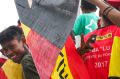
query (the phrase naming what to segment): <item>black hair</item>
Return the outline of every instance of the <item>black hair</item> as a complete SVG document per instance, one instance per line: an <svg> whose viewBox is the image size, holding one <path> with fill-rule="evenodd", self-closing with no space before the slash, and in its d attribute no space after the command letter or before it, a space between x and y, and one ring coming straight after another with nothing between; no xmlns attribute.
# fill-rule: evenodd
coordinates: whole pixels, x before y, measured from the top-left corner
<svg viewBox="0 0 120 79"><path fill-rule="evenodd" d="M82 8L83 8L87 10L96 10L97 9L96 6L84 0L81 0L81 4Z"/></svg>
<svg viewBox="0 0 120 79"><path fill-rule="evenodd" d="M17 23L18 25L16 26L20 26L21 24L20 20L18 20Z"/></svg>
<svg viewBox="0 0 120 79"><path fill-rule="evenodd" d="M21 28L13 25L14 26L11 26L6 29L0 33L0 44L5 42L13 40L16 36L18 40L22 40L21 39L23 35L23 32Z"/></svg>

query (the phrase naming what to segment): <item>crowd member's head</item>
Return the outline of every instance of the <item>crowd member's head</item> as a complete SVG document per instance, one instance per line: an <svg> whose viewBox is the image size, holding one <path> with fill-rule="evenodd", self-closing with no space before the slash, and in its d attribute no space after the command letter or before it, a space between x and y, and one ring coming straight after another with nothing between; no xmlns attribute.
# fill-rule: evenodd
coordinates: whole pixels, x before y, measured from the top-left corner
<svg viewBox="0 0 120 79"><path fill-rule="evenodd" d="M0 33L0 43L2 47L2 50L1 50L3 54L14 61L14 62L19 63L20 63L21 60L24 55L25 55L26 51L25 47L26 45L25 39L22 29L18 27L14 26L11 26L9 27Z"/></svg>
<svg viewBox="0 0 120 79"><path fill-rule="evenodd" d="M94 12L97 10L96 6L84 0L81 0L81 9L83 13L87 13Z"/></svg>

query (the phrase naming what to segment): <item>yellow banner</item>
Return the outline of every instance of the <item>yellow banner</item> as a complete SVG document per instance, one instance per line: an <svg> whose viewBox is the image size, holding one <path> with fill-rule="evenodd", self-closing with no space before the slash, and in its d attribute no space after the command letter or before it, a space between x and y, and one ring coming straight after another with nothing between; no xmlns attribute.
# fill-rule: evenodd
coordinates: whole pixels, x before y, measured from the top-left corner
<svg viewBox="0 0 120 79"><path fill-rule="evenodd" d="M52 79L73 79L73 77L70 71L67 59L65 47L64 47L61 52L57 59L56 64L54 68L53 72L51 76Z"/></svg>
<svg viewBox="0 0 120 79"><path fill-rule="evenodd" d="M112 38L112 33L108 33L108 34L102 36L98 36L97 35L96 40L104 40L110 38Z"/></svg>
<svg viewBox="0 0 120 79"><path fill-rule="evenodd" d="M29 33L31 29L22 23L21 22L21 26L23 30L25 36L26 38Z"/></svg>
<svg viewBox="0 0 120 79"><path fill-rule="evenodd" d="M113 76L114 77L120 77L120 60L119 62L120 58L120 37L116 37L118 36L114 37L114 39L112 49L110 61L109 73L109 77Z"/></svg>
<svg viewBox="0 0 120 79"><path fill-rule="evenodd" d="M23 79L23 73L21 64L14 63L13 61L8 59L4 64L2 67L2 68L6 75L8 79Z"/></svg>

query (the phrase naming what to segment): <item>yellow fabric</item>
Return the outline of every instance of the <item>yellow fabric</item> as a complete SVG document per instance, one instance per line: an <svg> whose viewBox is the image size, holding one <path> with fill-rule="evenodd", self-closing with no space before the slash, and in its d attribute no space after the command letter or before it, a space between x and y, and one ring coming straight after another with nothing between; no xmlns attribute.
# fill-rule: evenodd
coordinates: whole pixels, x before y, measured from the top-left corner
<svg viewBox="0 0 120 79"><path fill-rule="evenodd" d="M13 61L8 59L2 67L3 70L8 78L9 79L23 79L23 73L21 64L14 63Z"/></svg>
<svg viewBox="0 0 120 79"><path fill-rule="evenodd" d="M53 72L51 76L52 79L61 79L60 76L61 69L62 71L64 68L64 71L61 76L65 79L74 79L73 78L73 77L70 71L68 64L66 53L65 47L64 47L61 52L62 52L63 56L63 57L60 55L58 56L55 67L54 68ZM60 66L59 70L57 70L60 63L64 58L64 63ZM67 77L65 78L65 75L67 75Z"/></svg>
<svg viewBox="0 0 120 79"><path fill-rule="evenodd" d="M109 77L112 76L120 77L120 37L116 37L118 36L114 37L114 39L113 43L111 56L110 61L109 73Z"/></svg>
<svg viewBox="0 0 120 79"><path fill-rule="evenodd" d="M97 35L96 40L104 40L110 38L112 38L112 33L108 33L108 34L102 36L98 36Z"/></svg>
<svg viewBox="0 0 120 79"><path fill-rule="evenodd" d="M21 26L23 30L25 36L26 38L29 33L31 29L22 23L21 22Z"/></svg>

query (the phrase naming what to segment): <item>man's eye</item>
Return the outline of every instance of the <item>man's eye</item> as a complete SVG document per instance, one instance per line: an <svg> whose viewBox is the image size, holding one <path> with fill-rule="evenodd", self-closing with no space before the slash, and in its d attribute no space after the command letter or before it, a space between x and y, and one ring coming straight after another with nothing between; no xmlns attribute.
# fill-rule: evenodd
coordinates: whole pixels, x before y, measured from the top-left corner
<svg viewBox="0 0 120 79"><path fill-rule="evenodd" d="M8 48L12 50L16 48L14 47L13 48L12 46Z"/></svg>

